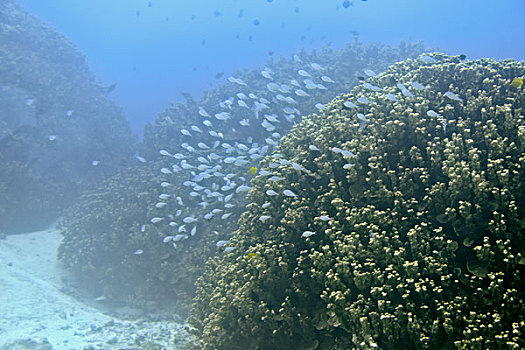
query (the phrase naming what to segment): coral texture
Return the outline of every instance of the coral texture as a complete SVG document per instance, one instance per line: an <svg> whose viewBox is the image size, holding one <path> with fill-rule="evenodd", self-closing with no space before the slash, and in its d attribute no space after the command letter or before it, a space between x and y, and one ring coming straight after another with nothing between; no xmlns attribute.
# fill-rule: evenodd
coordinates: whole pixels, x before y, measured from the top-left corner
<svg viewBox="0 0 525 350"><path fill-rule="evenodd" d="M525 124L523 91L510 85L513 79L525 76L525 63L506 60L498 62L488 59L469 61L436 53L395 64L387 72L366 81L381 90L374 91L364 84L334 99L323 112L307 117L281 140L279 152L287 161L271 171L283 179L277 183L258 175L248 196L250 203L230 244L236 248L223 256L211 259L198 283L191 321L201 341L196 346L203 349L450 349L524 348L525 344L525 236ZM284 189L294 191L296 198L282 195ZM344 103L350 99L358 108L348 108ZM272 189L280 195L269 197L266 191ZM306 172L290 166L291 162L299 164ZM273 160L268 157L262 164L268 165Z"/></svg>

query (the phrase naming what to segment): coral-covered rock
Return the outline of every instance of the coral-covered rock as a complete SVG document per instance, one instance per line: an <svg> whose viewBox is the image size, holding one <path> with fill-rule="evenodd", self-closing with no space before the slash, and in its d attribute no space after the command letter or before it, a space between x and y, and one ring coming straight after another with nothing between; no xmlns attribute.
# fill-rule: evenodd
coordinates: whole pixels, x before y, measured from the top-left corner
<svg viewBox="0 0 525 350"><path fill-rule="evenodd" d="M271 171L283 179L277 183L259 175L252 181L254 188L248 195L250 203L231 242L235 249L221 257L212 258L199 281L191 320L201 341L197 347L204 349L369 349L523 348L525 327L525 239L524 235L525 195L525 97L523 90L511 86L512 79L525 76L525 63L508 60L498 62L488 59L469 61L436 53L392 65L387 72L366 81L380 91L364 84L334 99L323 112L309 116L282 139L278 152L288 161ZM298 195L292 198L281 194L285 188ZM269 188L281 195L268 197ZM293 162L300 165L305 171L289 166ZM271 217L263 222L258 219L262 214ZM267 165L272 161L269 156L262 164Z"/></svg>

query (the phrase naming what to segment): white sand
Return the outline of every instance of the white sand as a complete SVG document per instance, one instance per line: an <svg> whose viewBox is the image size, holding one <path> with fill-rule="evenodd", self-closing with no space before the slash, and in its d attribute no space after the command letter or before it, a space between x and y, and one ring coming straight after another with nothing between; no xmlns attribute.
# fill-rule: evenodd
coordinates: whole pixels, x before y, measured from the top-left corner
<svg viewBox="0 0 525 350"><path fill-rule="evenodd" d="M8 236L0 242L0 348L10 348L15 341L26 339L47 339L54 349L142 349L147 342L151 341L167 349L178 349L187 337L183 325L174 321L122 320L105 314L100 310L89 306L61 291L61 280L62 272L56 258L56 251L62 236L54 229L44 231Z"/></svg>

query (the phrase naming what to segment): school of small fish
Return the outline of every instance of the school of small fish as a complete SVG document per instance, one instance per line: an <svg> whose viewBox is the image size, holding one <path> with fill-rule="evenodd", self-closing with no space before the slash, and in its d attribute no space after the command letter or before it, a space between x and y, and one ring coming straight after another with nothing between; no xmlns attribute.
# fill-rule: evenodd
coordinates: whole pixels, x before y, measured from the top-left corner
<svg viewBox="0 0 525 350"><path fill-rule="evenodd" d="M265 67L260 74L266 88L266 94L259 89L251 90L249 83L238 77L231 76L227 80L237 92L220 102L215 108L199 106L196 112L201 125L194 124L180 128L181 148L175 151L159 150L169 164L159 169L162 179L159 185L162 192L154 205L159 214L150 218L149 222L141 227L142 232L149 225L167 225L166 233L162 240L176 248L178 243L199 234L199 227L206 228L215 220L237 220L242 209L237 207L235 198L244 198L251 189L250 178L257 175L267 178L269 186L283 179L278 168L288 169L311 176L312 172L297 162L285 159L274 151L279 144L281 136L276 126L283 123L296 124L295 118L302 114L297 108L304 98L308 101L312 91L327 89L322 83L331 84L337 82L330 77L328 68L316 62L306 63L296 59L301 65L295 72L295 78L284 78L269 67ZM394 104L400 98L412 98L418 93L427 92L429 88L414 80L405 84L398 82L393 85L399 90L387 90L366 80L361 87L370 94L360 95L355 101L347 100L342 103L345 108L360 111L355 114L361 131L366 127L373 115L364 113L374 101L382 96ZM272 206L273 201L288 198L301 199L296 189L286 189L269 188L264 192L269 200L260 206L263 210ZM342 168L350 171L354 166L355 151L333 146L327 149L347 161ZM244 130L261 127L265 134L263 143L257 142ZM446 135L447 120L430 108L425 116L439 119ZM268 169L258 169L259 160L270 154L275 161L268 164ZM228 240L218 240L215 245L229 251L235 249ZM263 212L257 219L265 226L274 219L271 215ZM442 95L450 101L459 102L464 101L450 90ZM370 69L366 69L362 73L372 79L379 75ZM420 59L429 65L436 59L424 54ZM305 230L301 235L304 239L318 234L314 231ZM309 152L323 152L319 146L312 144L308 146ZM188 194L172 192L171 188L178 189L180 182ZM325 104L317 103L313 106L320 112L327 108ZM318 220L328 223L331 219L328 215L320 215ZM206 212L201 215L192 209L197 205ZM143 254L140 249L133 254Z"/></svg>

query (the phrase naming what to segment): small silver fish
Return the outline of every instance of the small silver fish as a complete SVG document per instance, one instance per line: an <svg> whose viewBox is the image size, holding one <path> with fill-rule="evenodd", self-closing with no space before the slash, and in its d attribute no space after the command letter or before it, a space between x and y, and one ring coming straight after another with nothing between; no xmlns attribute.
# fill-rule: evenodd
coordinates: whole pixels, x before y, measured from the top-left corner
<svg viewBox="0 0 525 350"><path fill-rule="evenodd" d="M427 88L420 83L416 81L412 81L414 82L411 82L411 86L417 90L421 91L426 89Z"/></svg>
<svg viewBox="0 0 525 350"><path fill-rule="evenodd" d="M271 218L271 216L267 215L261 215L259 218L260 221L263 222L263 223Z"/></svg>
<svg viewBox="0 0 525 350"><path fill-rule="evenodd" d="M299 70L298 73L300 76L307 77L311 77L311 75L307 72L304 70Z"/></svg>
<svg viewBox="0 0 525 350"><path fill-rule="evenodd" d="M216 242L216 246L219 247L221 247L225 245L230 241L228 240L220 240Z"/></svg>
<svg viewBox="0 0 525 350"><path fill-rule="evenodd" d="M448 91L443 95L450 99L455 101L462 102L464 101L460 98L454 93L450 91Z"/></svg>
<svg viewBox="0 0 525 350"><path fill-rule="evenodd" d="M376 77L377 75L373 70L369 69L365 69L364 72L364 73L370 77Z"/></svg>
<svg viewBox="0 0 525 350"><path fill-rule="evenodd" d="M302 237L307 238L312 236L316 234L317 233L313 231L309 231L307 230L302 233Z"/></svg>
<svg viewBox="0 0 525 350"><path fill-rule="evenodd" d="M427 55L426 55L424 55L420 57L423 62L428 63L433 63L437 61L432 57Z"/></svg>
<svg viewBox="0 0 525 350"><path fill-rule="evenodd" d="M386 96L390 101L397 102L398 100L393 94L389 93Z"/></svg>
<svg viewBox="0 0 525 350"><path fill-rule="evenodd" d="M297 197L297 195L292 191L288 189L285 189L283 192L284 195L290 197Z"/></svg>
<svg viewBox="0 0 525 350"><path fill-rule="evenodd" d="M436 112L433 110L429 110L426 112L427 116L432 117L439 117L440 115Z"/></svg>
<svg viewBox="0 0 525 350"><path fill-rule="evenodd" d="M352 102L350 101L346 101L342 104L346 107L349 108L357 108L358 106Z"/></svg>
<svg viewBox="0 0 525 350"><path fill-rule="evenodd" d="M297 89L296 91L295 89L295 94L298 96L304 97L309 96L311 96L303 90L299 89Z"/></svg>
<svg viewBox="0 0 525 350"><path fill-rule="evenodd" d="M269 196L276 196L279 194L275 191L270 189L266 191L266 194Z"/></svg>
<svg viewBox="0 0 525 350"><path fill-rule="evenodd" d="M331 78L325 75L323 75L322 77L321 75L321 80L325 81L323 82L331 83L335 83L335 81Z"/></svg>

